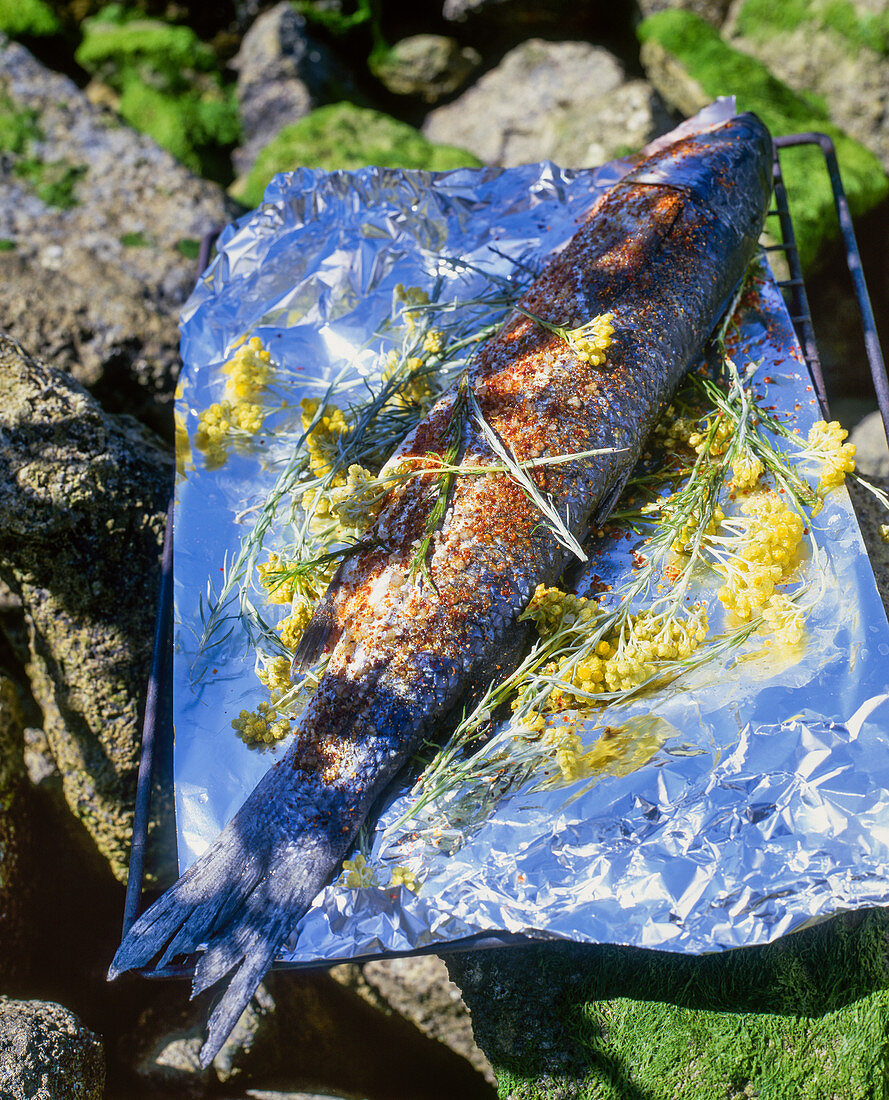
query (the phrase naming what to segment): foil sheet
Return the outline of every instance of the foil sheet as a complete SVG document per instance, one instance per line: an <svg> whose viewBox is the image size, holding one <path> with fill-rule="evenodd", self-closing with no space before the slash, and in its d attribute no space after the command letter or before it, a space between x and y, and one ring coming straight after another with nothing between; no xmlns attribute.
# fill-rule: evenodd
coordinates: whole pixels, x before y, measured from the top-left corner
<svg viewBox="0 0 889 1100"><path fill-rule="evenodd" d="M659 749L641 766L555 790L516 789L489 809L476 804L472 828L435 845L409 828L393 828L407 806L405 792L394 792L367 843L372 864L409 866L423 881L419 896L404 888L326 888L300 923L283 958L296 966L523 936L706 952L763 942L841 910L889 901L889 629L848 498L843 489L830 494L817 522L816 539L827 579L809 623L804 657L784 664L766 655L699 669L661 693L622 707L615 721L638 724L658 739ZM389 311L394 284L439 288L439 295L464 299L491 280L540 263L569 239L579 217L628 167L620 161L596 170L566 171L547 163L502 170L463 170L441 175L383 169L328 173L305 170L275 178L260 208L225 230L214 263L202 277L182 315L182 349L185 366L176 405L183 442L194 435L199 412L223 395L222 367L244 336L259 336L279 366L288 404L272 416L257 446L213 470L183 443L175 515L174 770L180 866L182 871L204 850L286 746L261 754L244 747L230 727L233 716L265 699L243 631L233 619L230 632L203 655L196 644L208 606L254 515L299 438L298 399L322 394L330 379L357 387L380 355L372 335ZM813 390L779 291L765 270L756 296L744 299L732 355L740 367L756 363L755 389L765 402L793 414L803 434L818 417ZM578 592L627 573L638 539L604 540L578 581Z"/></svg>

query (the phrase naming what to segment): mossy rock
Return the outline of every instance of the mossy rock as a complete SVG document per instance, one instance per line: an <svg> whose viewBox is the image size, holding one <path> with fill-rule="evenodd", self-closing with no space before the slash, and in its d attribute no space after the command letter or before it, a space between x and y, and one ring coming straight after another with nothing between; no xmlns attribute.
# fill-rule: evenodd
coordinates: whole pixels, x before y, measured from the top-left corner
<svg viewBox="0 0 889 1100"><path fill-rule="evenodd" d="M12 38L27 36L39 37L57 34L62 29L59 21L50 6L41 0L0 0L0 31Z"/></svg>
<svg viewBox="0 0 889 1100"><path fill-rule="evenodd" d="M303 167L315 167L327 170L361 168L369 165L440 171L469 166L479 166L481 162L468 151L449 145L437 145L430 142L416 129L385 114L348 103L340 103L319 108L297 122L282 129L273 141L262 150L250 172L231 189L231 195L249 206L260 204L266 186L275 174Z"/></svg>
<svg viewBox="0 0 889 1100"><path fill-rule="evenodd" d="M764 946L705 956L689 956L632 948L564 944L453 955L447 960L452 979L459 985L472 1014L476 1040L493 1064L503 1100L698 1100L749 1100L824 1100L829 1097L858 1100L884 1095L885 1053L889 1031L889 914L877 910L847 915Z"/></svg>
<svg viewBox="0 0 889 1100"><path fill-rule="evenodd" d="M831 123L822 100L797 94L755 59L729 46L709 24L689 11L668 10L643 19L638 28L643 61L653 82L664 97L686 113L691 113L694 97L701 96L697 106L718 96L735 94L739 110L755 112L775 135L819 130L834 140L852 216L864 214L889 194L889 181L876 155ZM788 151L781 161L802 262L810 269L824 244L838 235L838 227L829 180L820 149L810 146Z"/></svg>
<svg viewBox="0 0 889 1100"><path fill-rule="evenodd" d="M233 87L223 84L216 56L210 46L200 40L191 28L142 17L114 4L83 22L84 37L75 55L77 62L97 79L121 95L117 110L130 126L149 135L195 173L225 182L232 177L226 153L239 137L238 109Z"/></svg>
<svg viewBox="0 0 889 1100"><path fill-rule="evenodd" d="M746 0L738 10L734 27L742 36L761 40L771 36L789 33L805 25L816 31L830 30L835 32L848 43L850 50L871 49L884 56L889 56L889 10L864 11L849 0L831 0L827 3L810 0L782 0L779 4L772 0Z"/></svg>

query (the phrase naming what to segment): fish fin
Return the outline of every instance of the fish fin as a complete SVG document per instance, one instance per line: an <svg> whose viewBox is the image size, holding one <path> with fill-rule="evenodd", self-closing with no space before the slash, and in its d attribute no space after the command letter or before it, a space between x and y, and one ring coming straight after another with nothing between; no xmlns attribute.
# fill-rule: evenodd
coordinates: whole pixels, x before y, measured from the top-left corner
<svg viewBox="0 0 889 1100"><path fill-rule="evenodd" d="M157 970L177 959L187 959L201 952L195 971L193 994L226 981L210 1020L210 1033L200 1056L204 1067L214 1058L284 942L311 905L313 899L334 874L352 838L352 829L318 830L316 824L310 829L301 815L289 815L280 811L306 797L318 797L318 788L304 794L298 787L305 779L286 755L263 779L219 837L182 877L133 924L116 953L109 971L109 980L130 969Z"/></svg>
<svg viewBox="0 0 889 1100"><path fill-rule="evenodd" d="M338 640L340 629L337 624L332 601L328 602L326 596L317 607L294 652L291 664L291 677L313 665L320 657L329 642Z"/></svg>
<svg viewBox="0 0 889 1100"><path fill-rule="evenodd" d="M342 632L336 611L342 576L348 562L347 558L340 563L301 638L294 652L291 664L291 677L313 665L320 657L328 643L335 644Z"/></svg>

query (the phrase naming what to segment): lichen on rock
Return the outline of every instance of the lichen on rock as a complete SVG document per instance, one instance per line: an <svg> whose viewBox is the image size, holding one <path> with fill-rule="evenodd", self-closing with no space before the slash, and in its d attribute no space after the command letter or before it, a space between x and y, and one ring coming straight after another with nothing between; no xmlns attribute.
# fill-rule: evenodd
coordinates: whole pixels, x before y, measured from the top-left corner
<svg viewBox="0 0 889 1100"><path fill-rule="evenodd" d="M118 878L125 879L133 820L133 808L140 739L140 704L148 679L165 511L172 481L172 457L135 421L107 416L87 393L67 376L31 358L11 338L0 336L0 545L0 576L21 599L29 638L28 672L32 693L43 713L44 727L70 809L81 820Z"/></svg>

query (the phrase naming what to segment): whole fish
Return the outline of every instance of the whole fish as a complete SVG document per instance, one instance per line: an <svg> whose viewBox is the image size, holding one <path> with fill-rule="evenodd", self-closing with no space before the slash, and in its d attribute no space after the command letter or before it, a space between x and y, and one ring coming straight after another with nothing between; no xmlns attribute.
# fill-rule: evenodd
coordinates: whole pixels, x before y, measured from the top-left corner
<svg viewBox="0 0 889 1100"><path fill-rule="evenodd" d="M433 474L418 476L393 489L375 523L369 547L342 565L304 637L298 656L309 661L323 646L332 647L327 668L288 753L268 772L211 847L132 927L116 955L109 976L201 953L193 976L195 993L228 979L212 1015L201 1057L206 1066L224 1042L284 940L336 872L375 800L461 701L515 667L528 640L520 616L538 584L556 582L572 557L528 495L505 473L454 477L441 523L431 533L427 522L442 481ZM745 115L667 146L643 161L596 202L575 236L527 292L500 331L481 348L461 385L442 398L400 447L392 463L447 454L457 438L462 464L496 463L477 413L520 461L610 448L606 453L535 467L533 477L578 540L604 518L619 494L657 417L702 349L738 286L757 245L770 195L772 142L756 116ZM614 332L605 363L590 363L564 335L608 312Z"/></svg>

